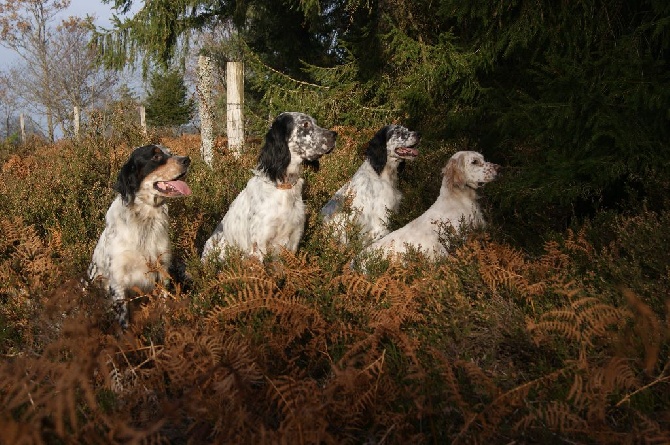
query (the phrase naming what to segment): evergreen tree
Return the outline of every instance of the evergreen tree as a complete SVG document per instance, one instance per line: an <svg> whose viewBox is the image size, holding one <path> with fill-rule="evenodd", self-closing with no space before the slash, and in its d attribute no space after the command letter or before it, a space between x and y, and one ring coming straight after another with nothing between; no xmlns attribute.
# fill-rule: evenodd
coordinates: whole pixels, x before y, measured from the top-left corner
<svg viewBox="0 0 670 445"><path fill-rule="evenodd" d="M182 74L175 70L170 70L166 72L155 72L152 77L150 83L150 90L145 102L147 124L157 127L175 127L189 122L193 115L195 104L193 100L188 98L188 91L184 83L184 79Z"/></svg>
<svg viewBox="0 0 670 445"><path fill-rule="evenodd" d="M268 0L223 1L215 0L183 0L176 2L156 1L152 2L146 1L144 7L133 17L122 21L114 16L114 28L110 30L98 30L95 41L107 65L122 68L129 60L134 62L136 56L142 56L145 70L152 62L166 66L178 53L180 45L188 46L192 32L230 24L242 38L271 66L297 78L302 78L302 62L324 65L333 65L340 61L336 50L338 35L347 23L348 6L357 4L359 0L288 0L284 1ZM127 12L134 0L103 0L104 3L112 3L119 12Z"/></svg>
<svg viewBox="0 0 670 445"><path fill-rule="evenodd" d="M496 4L483 0L464 3L453 0L441 2L456 21L452 32L457 35L460 52L473 54L468 58L480 87L475 97L455 96L451 105L473 110L456 130L468 134L509 168L504 180L494 187L500 215L522 240L541 229L563 230L575 217L587 217L600 210L634 211L645 204L657 209L667 205L670 171L665 160L670 152L670 52L670 3L654 1L593 0L567 4L548 0L537 2L516 1Z"/></svg>

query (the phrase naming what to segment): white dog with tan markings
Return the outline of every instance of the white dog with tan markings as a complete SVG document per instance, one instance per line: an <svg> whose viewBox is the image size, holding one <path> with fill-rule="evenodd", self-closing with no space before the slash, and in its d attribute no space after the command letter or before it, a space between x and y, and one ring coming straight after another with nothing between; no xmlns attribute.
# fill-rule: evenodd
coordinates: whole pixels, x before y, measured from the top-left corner
<svg viewBox="0 0 670 445"><path fill-rule="evenodd" d="M448 254L439 229L449 226L460 232L464 224L470 227L483 227L485 223L477 198L477 190L485 184L495 179L499 168L497 164L486 162L481 154L473 151L461 151L454 154L443 169L443 178L439 196L435 202L426 212L403 227L389 234L372 244L361 253L363 258L375 251L381 250L384 255L398 255L406 252L409 246L421 251L431 258Z"/></svg>

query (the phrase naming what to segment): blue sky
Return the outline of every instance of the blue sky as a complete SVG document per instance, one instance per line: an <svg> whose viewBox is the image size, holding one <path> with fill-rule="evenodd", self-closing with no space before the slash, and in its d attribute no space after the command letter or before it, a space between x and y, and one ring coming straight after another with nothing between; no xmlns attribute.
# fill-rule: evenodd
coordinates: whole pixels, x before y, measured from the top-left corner
<svg viewBox="0 0 670 445"><path fill-rule="evenodd" d="M97 16L96 24L103 26L108 26L110 22L109 20L113 12L112 4L104 4L100 1L82 0L72 0L70 7L64 13L65 16L77 16L82 17L88 14Z"/></svg>

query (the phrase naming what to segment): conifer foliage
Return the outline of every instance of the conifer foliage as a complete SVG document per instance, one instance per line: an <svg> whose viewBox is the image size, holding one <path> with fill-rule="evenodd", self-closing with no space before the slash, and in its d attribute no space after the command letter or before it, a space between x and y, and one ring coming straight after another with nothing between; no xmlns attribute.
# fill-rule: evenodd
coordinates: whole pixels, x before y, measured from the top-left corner
<svg viewBox="0 0 670 445"><path fill-rule="evenodd" d="M195 107L195 103L193 99L189 97L189 93L184 81L183 75L178 71L173 69L164 72L158 71L152 75L150 83L150 89L145 102L146 108L146 117L149 124L156 127L175 127L189 122L193 115Z"/></svg>

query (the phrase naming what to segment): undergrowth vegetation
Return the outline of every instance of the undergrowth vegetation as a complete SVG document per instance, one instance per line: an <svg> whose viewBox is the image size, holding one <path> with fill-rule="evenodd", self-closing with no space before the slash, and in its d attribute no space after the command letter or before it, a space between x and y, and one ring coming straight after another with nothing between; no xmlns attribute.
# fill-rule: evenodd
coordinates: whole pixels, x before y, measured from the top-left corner
<svg viewBox="0 0 670 445"><path fill-rule="evenodd" d="M646 211L633 215L603 213L563 233L548 235L540 247L531 252L508 241L505 224L496 224L456 245L449 257L433 263L414 253L402 264L380 264L369 277L350 269L349 262L361 246L344 246L330 238L318 218L319 209L361 163L360 150L375 130L340 129L337 150L322 159L320 172L306 171L307 228L298 254L283 253L261 264L233 253L221 264L199 262L203 244L248 178L255 163L258 145L236 160L219 148L215 167L209 170L199 157L199 138L163 139L138 133L121 141L107 139L94 132L78 140L46 145L36 142L18 152L2 151L0 215L0 443L194 443L381 444L444 443L670 443L670 238L670 213ZM193 196L169 203L176 261L185 266L189 279L166 288L168 300L147 294L135 310L131 330L121 334L108 314L104 296L83 285L82 279L114 194L110 186L133 145L160 141L176 153L193 157L188 179ZM396 228L422 213L437 197L441 168L459 144L427 142L419 158L405 169L400 185L406 198L392 223ZM484 204L495 222L495 202Z"/></svg>

